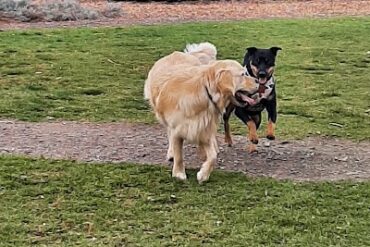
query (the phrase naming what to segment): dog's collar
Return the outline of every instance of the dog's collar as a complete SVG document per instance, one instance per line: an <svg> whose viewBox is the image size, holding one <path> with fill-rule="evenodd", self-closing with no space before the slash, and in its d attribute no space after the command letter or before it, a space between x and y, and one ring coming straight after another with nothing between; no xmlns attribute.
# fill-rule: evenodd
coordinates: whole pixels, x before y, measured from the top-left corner
<svg viewBox="0 0 370 247"><path fill-rule="evenodd" d="M272 89L274 87L275 81L273 76L271 76L271 77L265 84L264 83L265 87Z"/></svg>
<svg viewBox="0 0 370 247"><path fill-rule="evenodd" d="M217 104L213 99L212 95L210 94L208 89L206 85L205 88L207 95L209 99L212 103L213 105L220 115L222 115L222 113L220 109L218 108Z"/></svg>

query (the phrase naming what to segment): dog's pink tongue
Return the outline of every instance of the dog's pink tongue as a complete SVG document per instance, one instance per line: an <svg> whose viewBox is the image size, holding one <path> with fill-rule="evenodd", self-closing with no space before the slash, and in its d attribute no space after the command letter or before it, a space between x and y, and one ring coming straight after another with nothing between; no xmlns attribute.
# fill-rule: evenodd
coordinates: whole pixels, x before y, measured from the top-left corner
<svg viewBox="0 0 370 247"><path fill-rule="evenodd" d="M257 102L253 99L247 96L242 94L241 96L242 100L246 102L250 105L255 105L256 103Z"/></svg>
<svg viewBox="0 0 370 247"><path fill-rule="evenodd" d="M259 78L259 83L263 85L264 84L267 82L267 78Z"/></svg>

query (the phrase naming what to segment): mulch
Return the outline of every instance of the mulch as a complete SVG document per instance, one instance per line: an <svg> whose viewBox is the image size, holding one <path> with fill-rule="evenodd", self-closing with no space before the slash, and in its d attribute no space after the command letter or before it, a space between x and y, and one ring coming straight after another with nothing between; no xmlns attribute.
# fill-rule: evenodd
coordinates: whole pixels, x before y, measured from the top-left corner
<svg viewBox="0 0 370 247"><path fill-rule="evenodd" d="M59 22L17 22L13 20L5 19L0 19L0 29L50 28L51 27L69 27L92 26L124 26L137 24L148 25L163 23L197 22L200 21L220 21L281 18L295 18L310 17L315 18L339 16L370 16L370 0L338 0L284 1L262 1L252 0L250 1L217 1L207 2L203 1L174 3L170 4L163 2L151 2L147 3L129 2L124 2L120 3L122 8L123 16L111 19L109 18L101 18L97 20L86 20ZM88 8L99 9L105 9L110 3L105 0L84 0L80 3Z"/></svg>

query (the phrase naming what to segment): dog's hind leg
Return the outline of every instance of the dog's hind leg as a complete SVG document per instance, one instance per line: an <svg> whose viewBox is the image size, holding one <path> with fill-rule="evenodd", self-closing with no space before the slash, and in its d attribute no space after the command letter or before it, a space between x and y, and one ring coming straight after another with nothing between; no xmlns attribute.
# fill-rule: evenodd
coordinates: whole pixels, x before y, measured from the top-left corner
<svg viewBox="0 0 370 247"><path fill-rule="evenodd" d="M171 131L169 127L167 130L168 140L169 144L168 145L167 157L167 161L173 162L173 147L171 137Z"/></svg>
<svg viewBox="0 0 370 247"><path fill-rule="evenodd" d="M217 143L216 139L216 137L212 137L209 143L205 144L200 144L205 151L207 157L206 161L202 164L202 166L200 170L197 174L197 179L199 183L201 183L207 181L217 161L217 144L215 146L215 143Z"/></svg>
<svg viewBox="0 0 370 247"><path fill-rule="evenodd" d="M203 145L199 145L197 149L197 153L199 158L201 159L199 160L205 161L207 157L206 154L205 149L204 151L204 147Z"/></svg>
<svg viewBox="0 0 370 247"><path fill-rule="evenodd" d="M183 160L183 144L184 140L183 139L172 134L170 138L170 142L173 148L174 160L172 172L172 177L176 178L180 180L186 180L187 178L185 171L185 166Z"/></svg>
<svg viewBox="0 0 370 247"><path fill-rule="evenodd" d="M234 111L235 107L233 104L230 104L226 109L225 113L223 115L224 126L225 138L225 143L229 144L228 145L228 146L232 146L233 142L232 141L230 130L229 119L232 112Z"/></svg>

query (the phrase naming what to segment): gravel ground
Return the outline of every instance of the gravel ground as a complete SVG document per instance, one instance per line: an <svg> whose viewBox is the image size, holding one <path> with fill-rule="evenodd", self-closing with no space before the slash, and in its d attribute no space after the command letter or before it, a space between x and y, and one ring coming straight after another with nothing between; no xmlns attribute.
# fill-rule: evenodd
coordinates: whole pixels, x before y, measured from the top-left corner
<svg viewBox="0 0 370 247"><path fill-rule="evenodd" d="M34 123L4 121L0 123L0 152L7 154L16 154L57 159L70 159L79 161L98 162L132 162L144 164L158 164L170 166L165 160L167 145L166 135L163 127L156 125L113 123L107 123L103 124L68 122ZM246 153L246 138L239 136L234 136L234 147L226 147L221 135L218 140L221 145L217 169L239 171L251 176L266 176L278 179L289 179L301 181L341 180L345 179L360 180L370 179L370 142L355 143L350 141L324 138L310 138L299 141L286 141L282 140L270 141L262 139L259 145L259 152L254 154ZM201 163L196 154L195 146L187 145L185 152L185 160L187 167L199 168Z"/></svg>

